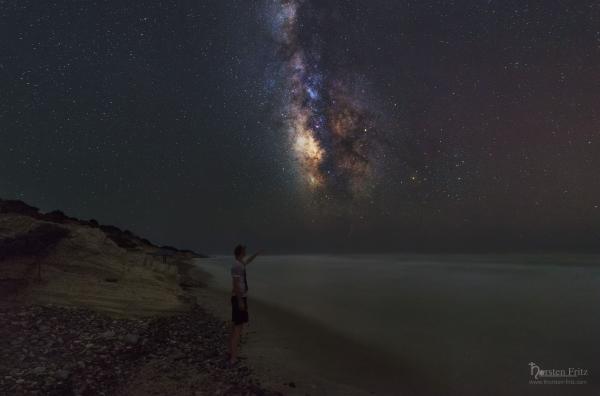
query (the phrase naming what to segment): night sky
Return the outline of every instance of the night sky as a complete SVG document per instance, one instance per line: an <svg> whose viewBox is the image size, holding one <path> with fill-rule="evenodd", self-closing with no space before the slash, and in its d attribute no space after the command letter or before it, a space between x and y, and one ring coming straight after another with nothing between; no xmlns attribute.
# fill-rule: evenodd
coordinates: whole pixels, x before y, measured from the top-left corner
<svg viewBox="0 0 600 396"><path fill-rule="evenodd" d="M0 197L23 200L44 210L62 209L67 214L129 229L158 243L211 253L228 252L239 241L274 252L366 252L412 250L584 250L600 247L600 3L589 1L474 1L328 0L64 1L0 0Z"/></svg>

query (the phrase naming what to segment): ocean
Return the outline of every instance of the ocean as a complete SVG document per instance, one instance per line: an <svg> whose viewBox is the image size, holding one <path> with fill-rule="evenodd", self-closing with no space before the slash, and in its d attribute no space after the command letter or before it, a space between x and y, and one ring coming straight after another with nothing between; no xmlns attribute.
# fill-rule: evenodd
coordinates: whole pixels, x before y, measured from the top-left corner
<svg viewBox="0 0 600 396"><path fill-rule="evenodd" d="M524 394L556 395L600 394L600 256L592 255L296 255L259 257L248 266L251 319L253 305L274 307L302 318L327 332L326 340L343 340L329 352L317 332L304 333L308 339L290 344L290 348L301 348L294 356L308 355L321 356L315 368L327 377L327 367L331 368L331 378L375 394L515 395ZM229 270L233 257L219 257L199 260L199 265L213 276L210 287L226 291L231 288ZM539 370L555 370L552 377L539 375ZM561 378L561 370L578 375ZM283 345L291 337L281 337ZM292 337L303 337L303 332L299 332Z"/></svg>

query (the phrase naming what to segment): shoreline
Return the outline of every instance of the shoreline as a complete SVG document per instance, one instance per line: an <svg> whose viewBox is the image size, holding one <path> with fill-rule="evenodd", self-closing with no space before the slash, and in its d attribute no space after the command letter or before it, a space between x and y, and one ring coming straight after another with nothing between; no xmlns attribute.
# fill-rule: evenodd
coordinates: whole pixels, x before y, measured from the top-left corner
<svg viewBox="0 0 600 396"><path fill-rule="evenodd" d="M245 361L268 388L290 395L331 395L338 396L394 395L400 392L405 395L438 393L431 384L424 381L424 373L417 373L413 367L398 360L396 356L372 345L366 345L358 341L339 334L323 325L303 316L261 301L253 300L250 294L249 299L250 321L246 328L241 354ZM212 275L202 269L200 261L191 271L195 279L199 279L205 286L192 291L199 305L225 322L230 322L229 293L210 284Z"/></svg>
<svg viewBox="0 0 600 396"><path fill-rule="evenodd" d="M347 257L307 260L303 258L266 258L249 271L250 277L248 341L242 349L261 376L276 379L275 387L291 380L307 394L448 395L495 395L526 394L562 395L564 390L559 387L543 388L529 386L527 362L533 361L548 366L561 367L566 364L597 372L597 349L593 342L599 319L580 315L593 307L580 302L597 300L600 271L587 267L554 265L565 257L546 263L543 258L530 263L487 260L479 264L476 255L469 258L473 265L457 263L442 256L423 263L373 260L349 261ZM212 275L199 302L229 321L230 258L221 258L196 262ZM588 386L568 389L586 394L597 394L597 386L591 379ZM549 298L543 294L548 287L561 292L561 298ZM362 268L369 268L369 274L356 275ZM532 288L530 282L533 278L539 282ZM539 309L553 303L553 309Z"/></svg>

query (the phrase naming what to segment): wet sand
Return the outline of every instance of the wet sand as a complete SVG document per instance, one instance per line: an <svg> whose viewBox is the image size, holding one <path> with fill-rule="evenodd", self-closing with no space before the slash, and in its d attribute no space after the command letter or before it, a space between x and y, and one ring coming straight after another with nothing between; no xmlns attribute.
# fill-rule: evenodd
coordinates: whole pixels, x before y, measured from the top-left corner
<svg viewBox="0 0 600 396"><path fill-rule="evenodd" d="M379 395L399 395L437 394L440 389L433 384L424 382L425 377L385 350L361 343L332 331L326 327L310 319L250 298L249 302L250 322L246 328L241 356L268 388L280 391L287 395L346 395L350 396ZM230 321L229 299L230 294L211 284L210 275L198 269L193 269L194 277L202 280L207 286L193 291L200 305L223 320Z"/></svg>
<svg viewBox="0 0 600 396"><path fill-rule="evenodd" d="M352 284L352 295L339 296L337 289L322 292L340 283L339 275L330 278L336 264L330 261L320 277L311 270L309 257L302 257L302 267L290 265L294 258L285 257L286 269L274 270L281 258L265 258L262 266L251 272L250 321L243 353L266 384L287 394L298 395L480 395L598 395L597 344L590 341L599 327L596 312L598 272L594 266L583 265L580 259L561 268L544 262L517 264L520 258L490 258L490 263L482 263L482 257L456 257L457 262L408 262L394 268L372 262L367 268L391 280L375 284L378 290L369 285L370 280L353 272L345 272L344 288ZM532 360L546 368L583 367L593 372L586 385L531 385L528 364ZM219 275L211 280L205 273L206 288L199 290L199 303L225 320L230 320L229 295L227 291L226 262L216 261ZM317 321L317 313L328 322ZM292 381L296 388L287 386Z"/></svg>

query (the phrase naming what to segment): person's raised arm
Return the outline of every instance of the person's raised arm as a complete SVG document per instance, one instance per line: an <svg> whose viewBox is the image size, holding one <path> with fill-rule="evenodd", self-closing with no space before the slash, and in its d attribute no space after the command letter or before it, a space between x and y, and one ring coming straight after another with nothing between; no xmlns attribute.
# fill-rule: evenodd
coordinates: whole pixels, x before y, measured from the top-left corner
<svg viewBox="0 0 600 396"><path fill-rule="evenodd" d="M263 254L264 252L262 249L251 256L247 259L245 260L245 264L247 265L251 262L259 255Z"/></svg>

